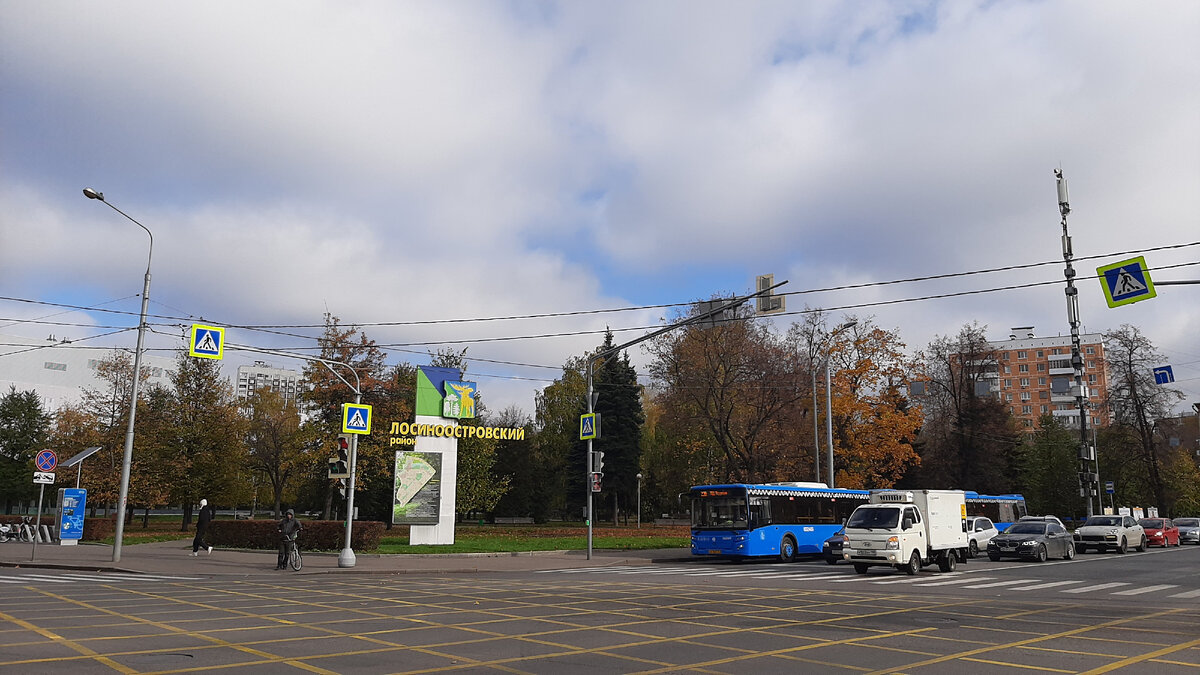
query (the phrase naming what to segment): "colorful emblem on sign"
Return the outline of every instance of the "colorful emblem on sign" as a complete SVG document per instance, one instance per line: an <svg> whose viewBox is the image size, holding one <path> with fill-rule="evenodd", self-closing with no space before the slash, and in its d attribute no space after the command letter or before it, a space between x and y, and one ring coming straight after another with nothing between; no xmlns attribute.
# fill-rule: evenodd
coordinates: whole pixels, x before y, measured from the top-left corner
<svg viewBox="0 0 1200 675"><path fill-rule="evenodd" d="M195 324L192 327L192 337L190 343L189 355L194 357L214 359L222 359L224 342L224 328Z"/></svg>
<svg viewBox="0 0 1200 675"><path fill-rule="evenodd" d="M445 394L443 398L442 416L447 418L462 419L475 419L475 396L477 389L476 383L470 382L460 382L444 381Z"/></svg>
<svg viewBox="0 0 1200 675"><path fill-rule="evenodd" d="M1140 256L1136 258L1097 268L1097 273L1101 282L1108 306L1112 308L1156 297L1156 293L1144 257Z"/></svg>
<svg viewBox="0 0 1200 675"><path fill-rule="evenodd" d="M369 434L371 426L371 406L363 404L343 404L342 433Z"/></svg>
<svg viewBox="0 0 1200 675"><path fill-rule="evenodd" d="M38 470L44 472L51 472L57 467L57 457L55 452L51 450L42 450L37 455L35 461Z"/></svg>
<svg viewBox="0 0 1200 675"><path fill-rule="evenodd" d="M596 413L581 414L580 431L580 440L592 440L597 437L596 430Z"/></svg>

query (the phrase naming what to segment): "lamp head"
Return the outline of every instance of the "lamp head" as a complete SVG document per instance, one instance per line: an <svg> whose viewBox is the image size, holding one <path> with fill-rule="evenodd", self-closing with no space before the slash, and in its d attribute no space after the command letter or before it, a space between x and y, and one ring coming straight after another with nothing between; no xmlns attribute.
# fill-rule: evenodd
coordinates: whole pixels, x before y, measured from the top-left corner
<svg viewBox="0 0 1200 675"><path fill-rule="evenodd" d="M104 202L104 197L102 193L91 188L84 188L83 193L87 198L92 199L96 199Z"/></svg>
<svg viewBox="0 0 1200 675"><path fill-rule="evenodd" d="M853 327L857 325L857 320L851 320L841 325L837 330L845 330Z"/></svg>

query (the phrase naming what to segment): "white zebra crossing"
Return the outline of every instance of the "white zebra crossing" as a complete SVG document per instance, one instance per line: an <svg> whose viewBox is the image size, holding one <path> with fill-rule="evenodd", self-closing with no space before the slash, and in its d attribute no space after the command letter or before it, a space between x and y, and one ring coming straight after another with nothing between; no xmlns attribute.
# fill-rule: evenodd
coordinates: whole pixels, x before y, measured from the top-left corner
<svg viewBox="0 0 1200 675"><path fill-rule="evenodd" d="M1044 581L1026 578L1006 580L959 571L947 573L892 576L872 575L866 576L854 574L849 571L827 572L794 570L784 571L768 571L761 569L700 569L684 566L656 566L622 566L598 568L583 568L540 570L536 573L564 574L675 575L679 576L760 579L800 582L817 582L821 584L866 583L873 585L908 585L913 589L952 586L975 590L997 588L1016 592L1045 591L1080 595L1107 591L1110 595L1131 596L1174 590L1180 587L1174 583L1129 588L1130 582L1113 582L1080 586L1089 582L1082 580ZM1162 597L1177 599L1200 598L1200 589L1176 592Z"/></svg>

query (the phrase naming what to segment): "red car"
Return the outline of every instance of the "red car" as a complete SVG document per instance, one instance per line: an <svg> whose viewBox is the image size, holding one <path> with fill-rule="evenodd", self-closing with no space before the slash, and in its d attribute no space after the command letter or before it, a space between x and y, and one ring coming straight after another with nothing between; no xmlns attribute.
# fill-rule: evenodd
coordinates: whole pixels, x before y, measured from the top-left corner
<svg viewBox="0 0 1200 675"><path fill-rule="evenodd" d="M1169 518L1147 518L1138 521L1145 531L1148 545L1171 546L1180 546L1180 530Z"/></svg>

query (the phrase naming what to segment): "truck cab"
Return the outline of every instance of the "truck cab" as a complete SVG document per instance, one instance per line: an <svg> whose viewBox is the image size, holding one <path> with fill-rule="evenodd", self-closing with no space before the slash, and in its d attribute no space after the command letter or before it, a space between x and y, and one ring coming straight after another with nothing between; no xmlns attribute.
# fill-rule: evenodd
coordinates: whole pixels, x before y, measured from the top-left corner
<svg viewBox="0 0 1200 675"><path fill-rule="evenodd" d="M920 490L912 491L876 490L871 492L869 503L856 508L846 523L843 558L852 563L857 574L865 574L870 566L889 566L915 575L924 565L936 563L941 571L953 571L958 563L966 560L969 542L966 519L965 495L962 491L944 490Z"/></svg>

